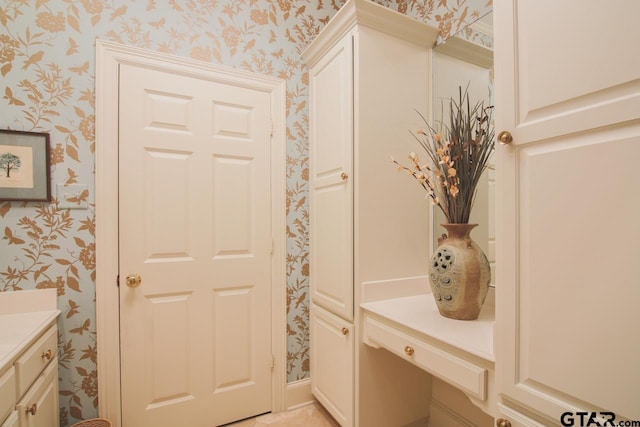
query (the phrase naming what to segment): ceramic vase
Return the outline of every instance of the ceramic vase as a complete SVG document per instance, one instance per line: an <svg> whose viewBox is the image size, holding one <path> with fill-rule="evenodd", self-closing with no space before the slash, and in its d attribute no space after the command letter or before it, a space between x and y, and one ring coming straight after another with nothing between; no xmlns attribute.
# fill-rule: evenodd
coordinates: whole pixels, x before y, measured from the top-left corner
<svg viewBox="0 0 640 427"><path fill-rule="evenodd" d="M472 320L477 319L487 294L491 276L490 267L486 256L479 246L470 238L471 230L478 224L441 224L449 232L438 239L438 245L432 257L429 272L430 284L435 301L441 315L448 318L463 320Z"/></svg>

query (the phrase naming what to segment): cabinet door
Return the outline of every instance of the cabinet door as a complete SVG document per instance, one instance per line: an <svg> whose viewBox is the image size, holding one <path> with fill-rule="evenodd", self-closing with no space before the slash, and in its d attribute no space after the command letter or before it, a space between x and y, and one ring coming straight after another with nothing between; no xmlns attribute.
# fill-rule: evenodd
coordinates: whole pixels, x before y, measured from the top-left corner
<svg viewBox="0 0 640 427"><path fill-rule="evenodd" d="M313 394L319 401L343 427L353 425L354 379L354 328L352 324L343 320L314 304L311 304L310 321L311 378Z"/></svg>
<svg viewBox="0 0 640 427"><path fill-rule="evenodd" d="M500 391L505 397L531 409L557 424L565 411L611 411L621 418L640 419L640 406L638 398L640 343L631 325L638 325L637 307L640 300L638 249L640 238L640 175L637 170L640 152L640 57L628 44L640 38L640 29L636 18L640 12L640 2L617 0L604 4L595 1L515 0L494 3L495 41L495 79L497 131L508 130L514 137L510 144L498 147L497 268L496 316L497 328L496 359ZM600 31L604 23L616 23Z"/></svg>
<svg viewBox="0 0 640 427"><path fill-rule="evenodd" d="M32 386L19 402L16 407L20 420L20 427L59 427L58 382L58 361L57 357L52 360Z"/></svg>
<svg viewBox="0 0 640 427"><path fill-rule="evenodd" d="M353 320L353 187L352 182L353 122L352 41L350 34L328 52L310 71L310 280L312 300L345 319Z"/></svg>

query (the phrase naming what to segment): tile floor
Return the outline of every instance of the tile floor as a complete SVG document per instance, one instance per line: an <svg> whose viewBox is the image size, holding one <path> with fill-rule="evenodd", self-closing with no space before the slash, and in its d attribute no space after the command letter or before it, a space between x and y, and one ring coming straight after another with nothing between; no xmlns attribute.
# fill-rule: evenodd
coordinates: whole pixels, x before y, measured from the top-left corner
<svg viewBox="0 0 640 427"><path fill-rule="evenodd" d="M276 414L267 414L227 425L226 427L321 427L339 427L339 425L319 403L313 403L293 410Z"/></svg>

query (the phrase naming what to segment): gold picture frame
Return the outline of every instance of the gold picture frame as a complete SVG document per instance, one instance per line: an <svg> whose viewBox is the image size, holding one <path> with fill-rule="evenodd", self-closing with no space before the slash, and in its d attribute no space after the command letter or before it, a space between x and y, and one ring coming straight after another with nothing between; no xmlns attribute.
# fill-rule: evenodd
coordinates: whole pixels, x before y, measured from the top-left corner
<svg viewBox="0 0 640 427"><path fill-rule="evenodd" d="M50 137L48 133L7 130L0 129L0 201L51 201L50 158Z"/></svg>

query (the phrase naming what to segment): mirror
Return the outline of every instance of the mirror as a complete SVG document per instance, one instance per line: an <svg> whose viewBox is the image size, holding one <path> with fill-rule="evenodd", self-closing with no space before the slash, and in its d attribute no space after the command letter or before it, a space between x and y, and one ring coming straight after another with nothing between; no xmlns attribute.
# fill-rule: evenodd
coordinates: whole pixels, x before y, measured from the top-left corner
<svg viewBox="0 0 640 427"><path fill-rule="evenodd" d="M457 99L459 85L464 89L467 84L471 104L481 100L487 105L494 105L493 92L493 60L492 13L488 13L462 31L436 46L433 51L433 98L431 122L438 124L441 120L448 124L448 107L450 98ZM491 286L495 286L495 229L494 224L495 172L491 166L483 175L478 185L476 197L469 222L478 224L471 234L472 238L482 249L490 262L491 270ZM437 245L437 238L447 231L439 225L446 222L445 216L438 207L434 206L432 227L434 239L432 243L434 249Z"/></svg>

